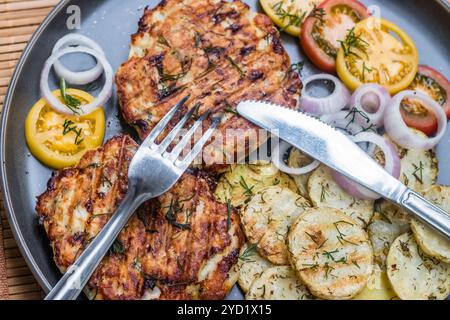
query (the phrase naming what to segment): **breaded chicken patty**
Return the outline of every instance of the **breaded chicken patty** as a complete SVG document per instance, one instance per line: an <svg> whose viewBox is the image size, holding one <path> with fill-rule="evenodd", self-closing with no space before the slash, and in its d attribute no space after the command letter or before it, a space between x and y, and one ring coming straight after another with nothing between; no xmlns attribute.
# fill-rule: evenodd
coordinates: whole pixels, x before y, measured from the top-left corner
<svg viewBox="0 0 450 320"><path fill-rule="evenodd" d="M219 130L224 142L214 147L225 149L209 160L211 164L220 163L226 157L230 159L247 154L263 142L238 144L226 143L227 139L234 139L235 135L241 138L252 135L256 129L254 125L236 114L235 108L239 101L248 99L267 100L292 108L296 108L301 86L301 82L297 73L292 70L289 58L281 43L280 35L267 16L251 11L247 5L240 1L229 2L213 0L165 0L153 9L146 9L140 21L138 32L132 36L130 57L119 69L116 75L117 92L123 116L128 123L135 127L142 139L146 137L152 129L176 102L186 95L191 94L184 111L196 106L200 109L194 115L198 116L209 110L215 115L223 116ZM207 120L203 126L209 125ZM174 119L173 126L178 120Z"/></svg>

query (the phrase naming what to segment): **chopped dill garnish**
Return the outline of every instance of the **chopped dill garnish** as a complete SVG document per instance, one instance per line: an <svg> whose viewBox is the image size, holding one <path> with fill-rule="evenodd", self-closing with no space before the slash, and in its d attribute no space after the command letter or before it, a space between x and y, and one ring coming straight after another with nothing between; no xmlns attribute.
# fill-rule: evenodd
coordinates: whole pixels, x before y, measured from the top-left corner
<svg viewBox="0 0 450 320"><path fill-rule="evenodd" d="M317 4L316 6L315 4L309 16L310 17L316 18L318 20L322 23L324 23L325 10L322 8L317 8Z"/></svg>
<svg viewBox="0 0 450 320"><path fill-rule="evenodd" d="M327 190L327 187L323 185L321 185L321 191L320 202L323 202L327 199L326 198L329 194Z"/></svg>
<svg viewBox="0 0 450 320"><path fill-rule="evenodd" d="M157 43L161 45L165 46L169 48L171 48L171 47L169 43L165 37L163 35L159 34L158 36Z"/></svg>
<svg viewBox="0 0 450 320"><path fill-rule="evenodd" d="M355 34L355 29L354 27L350 29L349 30L346 36L345 40L339 40L342 50L343 48L344 56L347 56L345 57L352 55L356 57L361 58L353 49L356 49L360 51L365 54L366 54L367 48L369 45L369 43L361 38L360 36Z"/></svg>
<svg viewBox="0 0 450 320"><path fill-rule="evenodd" d="M423 161L419 161L419 165L413 164L413 165L415 169L413 172L413 175L417 181L419 181L422 185L423 183L423 174L424 166L422 162Z"/></svg>
<svg viewBox="0 0 450 320"><path fill-rule="evenodd" d="M245 180L244 180L243 176L240 176L240 183L239 181L240 186L244 189L244 194L248 196L249 197L253 195L253 191L251 190L255 187L253 186L249 187Z"/></svg>
<svg viewBox="0 0 450 320"><path fill-rule="evenodd" d="M123 254L127 251L126 250L121 240L117 239L116 239L111 247L110 251L115 254Z"/></svg>
<svg viewBox="0 0 450 320"><path fill-rule="evenodd" d="M75 136L75 142L74 140L75 145L79 145L83 140L84 142L84 138L81 138L81 128L78 128L73 121L66 119L65 120L63 124L63 135L65 135L69 133L70 132L74 132Z"/></svg>
<svg viewBox="0 0 450 320"><path fill-rule="evenodd" d="M192 196L191 198L183 199L181 200L172 198L168 207L165 217L168 222L174 226L182 230L190 230L191 226L188 222L189 213L186 217L186 219L185 223L179 223L176 218L179 213L183 212L184 208L184 204L182 204L183 202L188 201L194 197Z"/></svg>
<svg viewBox="0 0 450 320"><path fill-rule="evenodd" d="M253 245L248 246L244 251L239 257L240 260L245 261L247 262L252 261L250 257L257 253L257 245L255 244L251 244Z"/></svg>
<svg viewBox="0 0 450 320"><path fill-rule="evenodd" d="M341 220L339 221L333 223L333 224L339 235L337 237L338 241L342 244L344 243L342 242L346 242L353 245L357 245L357 244L350 241L345 238L346 236L346 234L342 233L339 228L338 225L340 223L348 224L349 225L353 226L353 224L349 222Z"/></svg>
<svg viewBox="0 0 450 320"><path fill-rule="evenodd" d="M244 72L241 68L231 57L228 56L226 57L227 59L233 67L237 69L239 73L241 78L245 76L245 70Z"/></svg>
<svg viewBox="0 0 450 320"><path fill-rule="evenodd" d="M291 26L293 26L298 27L304 19L307 13L302 11L300 15L294 14L289 12L283 8L283 1L281 1L271 6L274 10L276 15L280 18L282 22L286 22L286 23L281 29L281 31L283 31L287 28Z"/></svg>
<svg viewBox="0 0 450 320"><path fill-rule="evenodd" d="M362 79L365 80L365 72L371 73L374 70L371 68L366 66L365 60L364 62L363 60L362 73Z"/></svg>
<svg viewBox="0 0 450 320"><path fill-rule="evenodd" d="M75 114L79 114L79 112L81 108L81 101L74 97L66 93L66 83L64 78L60 78L60 93L65 105Z"/></svg>
<svg viewBox="0 0 450 320"><path fill-rule="evenodd" d="M325 251L321 254L324 256L328 259L331 259L332 261L336 261L334 256L332 255L339 252L339 249L336 249L332 251Z"/></svg>

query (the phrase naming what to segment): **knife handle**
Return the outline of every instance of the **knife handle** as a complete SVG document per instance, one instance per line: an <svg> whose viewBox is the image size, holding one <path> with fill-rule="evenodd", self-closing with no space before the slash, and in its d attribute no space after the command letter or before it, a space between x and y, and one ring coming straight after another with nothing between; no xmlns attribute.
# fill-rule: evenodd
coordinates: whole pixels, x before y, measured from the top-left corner
<svg viewBox="0 0 450 320"><path fill-rule="evenodd" d="M439 232L445 236L450 239L450 215L440 208L430 202L418 194L411 190L407 189L402 196L400 201L400 205L401 205L410 211L418 218L432 227Z"/></svg>

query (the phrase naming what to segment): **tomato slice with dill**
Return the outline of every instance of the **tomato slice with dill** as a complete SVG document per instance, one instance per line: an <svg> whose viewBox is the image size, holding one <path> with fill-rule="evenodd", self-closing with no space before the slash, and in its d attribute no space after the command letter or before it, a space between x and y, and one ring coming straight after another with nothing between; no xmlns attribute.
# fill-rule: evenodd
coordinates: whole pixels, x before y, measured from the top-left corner
<svg viewBox="0 0 450 320"><path fill-rule="evenodd" d="M439 103L442 107L448 118L450 118L450 100L447 98L450 91L450 83L446 77L431 67L420 65L413 81L409 86L408 89L417 91L426 94ZM434 134L437 130L437 120L433 114L431 113L417 100L408 99L403 101L401 107L402 116L405 122L408 126L419 130L430 136Z"/></svg>
<svg viewBox="0 0 450 320"><path fill-rule="evenodd" d="M300 36L300 42L304 51L311 61L319 68L324 71L332 73L336 72L336 58L342 42L345 38L349 30L353 28L355 24L369 16L367 9L362 3L354 0L327 0L322 3L313 10L302 26Z"/></svg>

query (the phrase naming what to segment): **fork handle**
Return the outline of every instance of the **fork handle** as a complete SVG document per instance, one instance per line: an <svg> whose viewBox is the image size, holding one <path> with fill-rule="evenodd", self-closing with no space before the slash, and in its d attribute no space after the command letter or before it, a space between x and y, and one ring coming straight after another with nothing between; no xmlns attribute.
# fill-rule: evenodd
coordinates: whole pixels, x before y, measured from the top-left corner
<svg viewBox="0 0 450 320"><path fill-rule="evenodd" d="M400 202L401 205L410 211L418 218L424 222L428 224L443 235L450 239L450 215L440 208L430 202L418 194L409 189L407 189L402 196Z"/></svg>
<svg viewBox="0 0 450 320"><path fill-rule="evenodd" d="M105 255L108 251L120 232L125 226L131 216L143 201L142 196L138 196L137 187L129 186L127 193L121 203L119 207L112 216L108 222L89 245L85 249L75 262L71 265L67 271L45 298L45 300L75 300L78 296Z"/></svg>

